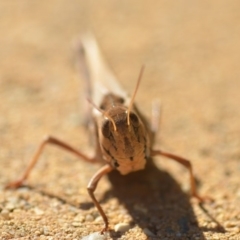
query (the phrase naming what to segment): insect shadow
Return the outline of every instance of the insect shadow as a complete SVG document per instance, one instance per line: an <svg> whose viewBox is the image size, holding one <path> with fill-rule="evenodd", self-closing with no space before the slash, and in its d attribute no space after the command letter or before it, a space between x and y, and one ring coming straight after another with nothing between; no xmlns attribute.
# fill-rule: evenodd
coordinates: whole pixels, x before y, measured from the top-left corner
<svg viewBox="0 0 240 240"><path fill-rule="evenodd" d="M124 206L132 218L130 225L139 227L143 230L147 228L155 235L149 238L154 240L163 238L164 237L171 237L175 239L190 239L197 238L200 240L206 239L202 233L208 231L224 233L226 229L209 214L202 204L199 205L200 208L211 221L216 223L216 228L199 227L197 220L192 208L189 195L183 192L180 186L169 173L158 168L150 158L144 170L133 172L123 177L118 171L113 171L107 175L108 178L111 184L111 188L103 194L100 203L108 202L108 199L117 198L120 204ZM76 208L87 209L94 207L93 202L81 202L78 206L64 197L59 196L45 190L37 189L33 186L29 184L25 184L21 187L26 187L30 189L52 198L56 198L64 204L69 204ZM110 236L114 239L118 239L121 234L110 230ZM111 219L109 218L110 223L111 225Z"/></svg>
<svg viewBox="0 0 240 240"><path fill-rule="evenodd" d="M132 219L131 225L140 227L142 229L149 229L156 237L153 236L149 239L158 239L164 237L172 237L175 239L185 239L191 237L198 237L198 239L206 239L203 234L203 230L198 225L197 220L189 200L189 196L182 191L179 185L170 174L165 171L158 169L151 159L144 170L132 173L123 177L116 171L111 172L108 177L112 185L111 189L105 193L101 202L104 202L113 197L116 197L122 205L126 208ZM113 231L110 235L114 238L116 234Z"/></svg>

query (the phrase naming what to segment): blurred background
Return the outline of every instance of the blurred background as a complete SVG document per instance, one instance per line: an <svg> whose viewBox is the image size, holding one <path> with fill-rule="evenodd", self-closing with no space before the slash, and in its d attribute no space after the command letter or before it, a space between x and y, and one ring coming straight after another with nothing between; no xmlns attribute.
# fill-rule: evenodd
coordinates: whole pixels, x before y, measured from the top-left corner
<svg viewBox="0 0 240 240"><path fill-rule="evenodd" d="M147 66L136 99L147 116L151 111L151 103L153 99L160 99L163 106L160 133L157 139L164 148L192 159L198 177L202 183L200 192L206 192L218 199L222 199L221 212L224 216L227 211L232 213L228 220L234 219L239 222L235 206L240 197L239 177L240 169L240 140L239 136L240 128L239 92L240 86L240 40L240 2L235 0L225 1L221 0L209 1L171 1L111 0L90 1L77 0L67 1L59 0L25 1L1 0L0 5L0 140L1 185L5 183L16 176L16 172L21 172L43 135L50 133L56 135L84 149L88 149L88 138L81 124L82 84L76 68L74 48L74 43L83 32L92 31L98 40L105 57L123 85L129 93L133 91L139 71L143 63ZM182 185L187 184L188 174L173 163L166 163L162 168L170 169L174 176ZM82 186L85 187L94 170L86 165L86 171L82 177ZM46 158L57 155L60 159L62 155L53 149ZM228 228L231 233L237 233L236 224ZM63 167L69 165L63 158ZM207 239L211 239L209 233L204 233ZM39 177L37 171L32 176ZM53 177L50 171L46 176ZM215 218L221 221L216 213ZM71 163L75 167L75 160ZM223 217L223 226L226 219Z"/></svg>

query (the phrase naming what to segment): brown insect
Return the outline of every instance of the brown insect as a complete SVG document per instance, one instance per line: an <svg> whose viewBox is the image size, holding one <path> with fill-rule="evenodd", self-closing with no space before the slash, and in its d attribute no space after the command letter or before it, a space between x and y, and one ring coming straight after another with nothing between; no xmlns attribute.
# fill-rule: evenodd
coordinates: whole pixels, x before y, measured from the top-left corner
<svg viewBox="0 0 240 240"><path fill-rule="evenodd" d="M75 148L64 142L50 136L44 138L28 166L19 180L9 183L6 188L16 188L22 185L28 177L44 148L48 144L56 145L77 155L83 160L91 163L96 162L105 162L105 165L96 172L91 179L87 187L89 194L103 219L104 226L100 233L107 231L109 226L108 219L99 203L95 197L94 192L101 177L113 170L117 170L123 175L143 169L149 158L160 155L174 160L186 167L190 174L191 194L200 201L206 200L197 193L191 162L183 158L161 150L152 150L154 136L157 130L158 114L153 114L151 124L142 115L134 104L134 100L143 72L142 67L133 96L129 98L125 91L121 87L105 63L102 57L94 37L89 35L82 39L78 51L79 62L80 69L85 79L85 85L87 96L91 104L88 104L86 111L88 126L92 130L95 137L95 156L91 158Z"/></svg>

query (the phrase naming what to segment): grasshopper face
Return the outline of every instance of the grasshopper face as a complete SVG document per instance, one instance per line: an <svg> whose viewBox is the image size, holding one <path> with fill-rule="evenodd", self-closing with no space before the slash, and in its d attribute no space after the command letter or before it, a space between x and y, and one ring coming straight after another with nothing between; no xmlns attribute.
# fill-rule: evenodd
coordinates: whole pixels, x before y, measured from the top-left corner
<svg viewBox="0 0 240 240"><path fill-rule="evenodd" d="M104 158L108 162L122 174L124 175L129 173L133 171L141 170L145 167L146 161L149 155L149 143L148 139L147 132L144 125L138 116L132 111L130 112L129 117L129 126L127 120L127 108L123 106L115 106L117 107L112 107L107 111L106 115L109 116L109 119L104 119L101 126L99 130L99 138Z"/></svg>

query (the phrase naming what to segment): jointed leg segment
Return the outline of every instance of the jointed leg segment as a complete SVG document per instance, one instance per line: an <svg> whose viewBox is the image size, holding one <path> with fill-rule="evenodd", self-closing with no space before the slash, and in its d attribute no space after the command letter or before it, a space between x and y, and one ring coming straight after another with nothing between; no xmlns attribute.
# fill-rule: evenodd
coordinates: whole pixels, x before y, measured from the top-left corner
<svg viewBox="0 0 240 240"><path fill-rule="evenodd" d="M200 202L202 202L206 199L202 197L197 193L197 191L196 184L193 173L191 162L188 160L173 154L169 153L159 150L152 150L151 152L151 156L161 155L174 160L186 167L188 169L190 176L191 192L192 196L196 197Z"/></svg>
<svg viewBox="0 0 240 240"><path fill-rule="evenodd" d="M48 136L46 137L45 137L39 146L33 157L30 162L25 171L19 180L10 183L5 187L8 188L16 188L22 185L22 184L28 177L31 171L37 162L39 158L40 155L44 149L44 147L48 144L53 144L58 146L64 149L73 153L79 157L83 160L89 162L97 162L96 158L90 158L88 157L84 154L79 151L68 144L54 137Z"/></svg>
<svg viewBox="0 0 240 240"><path fill-rule="evenodd" d="M114 169L109 165L108 164L104 166L99 170L97 171L91 179L89 183L87 188L90 196L92 199L99 212L103 219L104 223L104 227L101 231L101 233L102 233L108 230L108 221L107 217L104 212L98 201L97 201L95 197L94 192L96 188L98 183L102 176L108 173Z"/></svg>

